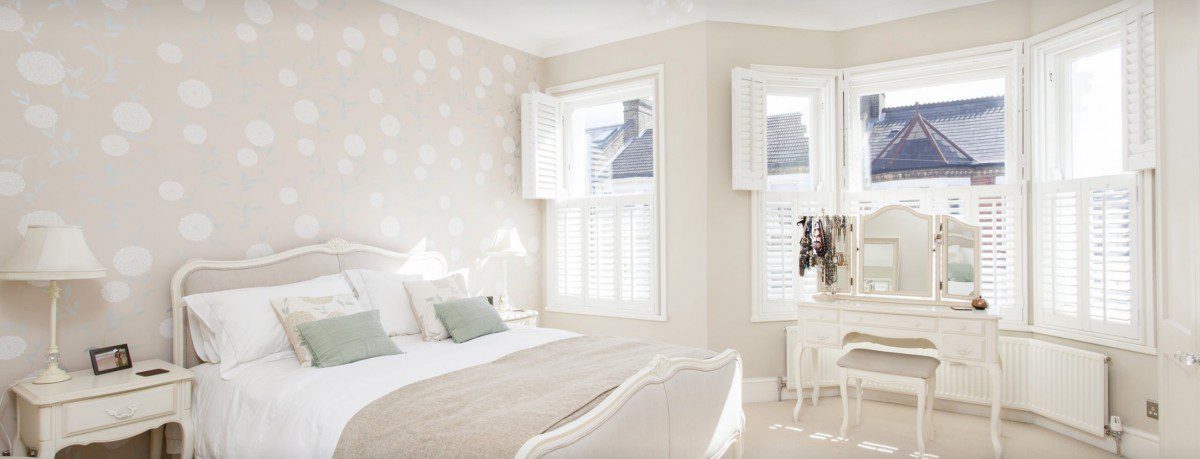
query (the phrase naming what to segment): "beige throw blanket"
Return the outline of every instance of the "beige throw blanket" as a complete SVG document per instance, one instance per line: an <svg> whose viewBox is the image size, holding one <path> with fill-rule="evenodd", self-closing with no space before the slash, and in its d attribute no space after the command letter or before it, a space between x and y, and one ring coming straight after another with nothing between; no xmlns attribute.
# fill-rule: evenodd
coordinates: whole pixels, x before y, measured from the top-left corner
<svg viewBox="0 0 1200 459"><path fill-rule="evenodd" d="M408 385L390 393L361 409L344 428L335 452L337 458L427 457L448 458L511 458L527 440L587 411L629 377L648 364L654 356L708 358L716 354L711 351L615 337L585 336L557 341L514 353L490 363L472 367Z"/></svg>

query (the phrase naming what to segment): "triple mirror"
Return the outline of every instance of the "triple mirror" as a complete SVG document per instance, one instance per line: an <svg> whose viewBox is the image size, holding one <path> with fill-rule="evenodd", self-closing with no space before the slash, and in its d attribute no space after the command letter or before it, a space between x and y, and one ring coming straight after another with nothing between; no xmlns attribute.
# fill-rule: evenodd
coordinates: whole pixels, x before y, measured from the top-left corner
<svg viewBox="0 0 1200 459"><path fill-rule="evenodd" d="M906 206L895 205L882 208L861 218L855 235L857 248L854 260L855 294L866 296L917 298L935 300L956 300L969 301L980 295L979 282L980 258L979 249L980 229L949 216L935 216L921 213Z"/></svg>

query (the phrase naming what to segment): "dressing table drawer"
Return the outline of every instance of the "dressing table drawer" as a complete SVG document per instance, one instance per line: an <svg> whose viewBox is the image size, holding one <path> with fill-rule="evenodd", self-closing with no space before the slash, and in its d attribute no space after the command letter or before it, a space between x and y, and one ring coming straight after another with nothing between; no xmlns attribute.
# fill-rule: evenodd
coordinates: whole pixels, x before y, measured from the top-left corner
<svg viewBox="0 0 1200 459"><path fill-rule="evenodd" d="M928 331L933 332L937 330L937 319L933 317L927 317L883 314L852 312L847 311L843 315L843 323L851 325L867 325L871 326L917 330Z"/></svg>
<svg viewBox="0 0 1200 459"><path fill-rule="evenodd" d="M838 342L838 326L833 324L807 323L804 327L804 340L806 343L815 344L836 345Z"/></svg>
<svg viewBox="0 0 1200 459"><path fill-rule="evenodd" d="M945 358L954 359L977 360L983 360L985 355L985 343L983 338L976 338L964 336L944 335L942 338L942 346L940 346L941 355Z"/></svg>
<svg viewBox="0 0 1200 459"><path fill-rule="evenodd" d="M984 331L984 324L979 321L966 320L948 319L940 319L940 331L947 333L978 335L982 335Z"/></svg>
<svg viewBox="0 0 1200 459"><path fill-rule="evenodd" d="M838 311L826 309L803 309L803 316L805 320L812 321L816 321L836 323L838 319Z"/></svg>

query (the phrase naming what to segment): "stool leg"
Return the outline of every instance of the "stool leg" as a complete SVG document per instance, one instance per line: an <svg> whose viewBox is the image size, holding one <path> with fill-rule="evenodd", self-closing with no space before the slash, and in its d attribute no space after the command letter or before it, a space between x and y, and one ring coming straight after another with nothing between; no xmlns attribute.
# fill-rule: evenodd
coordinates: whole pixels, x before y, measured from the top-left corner
<svg viewBox="0 0 1200 459"><path fill-rule="evenodd" d="M919 457L924 457L925 451L924 426L924 418L926 407L927 385L923 384L918 386L917 397L917 419L918 449Z"/></svg>
<svg viewBox="0 0 1200 459"><path fill-rule="evenodd" d="M929 433L929 439L934 441L936 434L933 418L934 406L936 398L936 379L930 377L928 384L928 393L926 418L928 423Z"/></svg>
<svg viewBox="0 0 1200 459"><path fill-rule="evenodd" d="M862 415L862 404L863 392L862 388L863 382L863 378L860 377L855 379L856 385L856 403L855 426L861 425Z"/></svg>
<svg viewBox="0 0 1200 459"><path fill-rule="evenodd" d="M840 389L841 398L843 410L843 418L840 430L840 434L843 438L847 436L849 416L849 392L847 386L847 376L846 371L843 369L839 371Z"/></svg>

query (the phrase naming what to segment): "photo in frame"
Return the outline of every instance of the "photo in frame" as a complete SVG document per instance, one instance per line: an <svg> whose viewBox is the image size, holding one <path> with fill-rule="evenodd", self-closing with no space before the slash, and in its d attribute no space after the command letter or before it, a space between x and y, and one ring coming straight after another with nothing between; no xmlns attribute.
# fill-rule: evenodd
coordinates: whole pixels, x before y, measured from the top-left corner
<svg viewBox="0 0 1200 459"><path fill-rule="evenodd" d="M127 344L116 345L88 350L93 371L95 375L99 375L130 368L132 367L132 361Z"/></svg>

